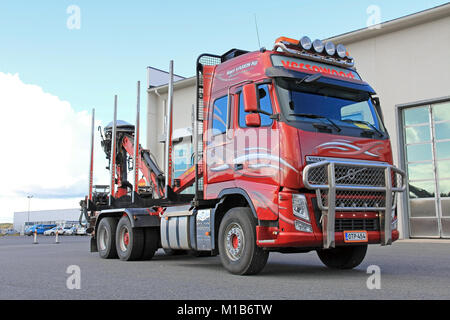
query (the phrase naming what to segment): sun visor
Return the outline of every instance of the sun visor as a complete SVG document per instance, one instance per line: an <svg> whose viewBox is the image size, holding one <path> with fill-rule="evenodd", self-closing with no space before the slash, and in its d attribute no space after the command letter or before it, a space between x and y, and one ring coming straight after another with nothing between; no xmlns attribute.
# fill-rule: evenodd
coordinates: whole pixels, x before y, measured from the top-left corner
<svg viewBox="0 0 450 320"><path fill-rule="evenodd" d="M365 82L361 80L355 81L349 81L347 80L329 77L327 75L323 75L317 82L337 86L339 86L356 90L365 91L371 94L375 94L376 93L372 87ZM309 73L291 70L281 66L276 66L267 68L265 72L266 76L273 78L281 77L286 78L291 78L302 79L312 73Z"/></svg>

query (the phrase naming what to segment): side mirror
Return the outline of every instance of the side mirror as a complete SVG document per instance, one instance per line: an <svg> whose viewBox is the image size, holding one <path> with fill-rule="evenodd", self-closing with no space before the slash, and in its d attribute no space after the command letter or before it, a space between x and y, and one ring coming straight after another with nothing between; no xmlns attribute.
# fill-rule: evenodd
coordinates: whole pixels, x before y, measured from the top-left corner
<svg viewBox="0 0 450 320"><path fill-rule="evenodd" d="M243 88L244 108L245 112L256 112L258 109L258 101L256 93L256 87L254 83L243 86Z"/></svg>
<svg viewBox="0 0 450 320"><path fill-rule="evenodd" d="M256 113L248 113L245 118L245 122L247 127L260 127L261 125L261 119L260 114Z"/></svg>

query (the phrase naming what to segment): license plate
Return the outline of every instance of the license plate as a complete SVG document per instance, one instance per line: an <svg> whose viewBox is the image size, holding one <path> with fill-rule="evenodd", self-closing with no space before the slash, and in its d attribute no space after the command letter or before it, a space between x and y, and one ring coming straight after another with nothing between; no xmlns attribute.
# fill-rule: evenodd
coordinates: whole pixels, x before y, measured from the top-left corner
<svg viewBox="0 0 450 320"><path fill-rule="evenodd" d="M348 243L367 242L368 240L367 232L365 231L344 231L344 242Z"/></svg>

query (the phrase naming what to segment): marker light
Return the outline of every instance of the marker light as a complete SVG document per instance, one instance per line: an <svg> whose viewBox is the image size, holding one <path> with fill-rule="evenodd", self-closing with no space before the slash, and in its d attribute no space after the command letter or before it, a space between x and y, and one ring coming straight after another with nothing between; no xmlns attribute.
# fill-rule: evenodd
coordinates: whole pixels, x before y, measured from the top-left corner
<svg viewBox="0 0 450 320"><path fill-rule="evenodd" d="M316 39L315 41L314 39L313 45L312 43L314 50L318 53L322 53L324 49L324 45L322 41L318 39Z"/></svg>
<svg viewBox="0 0 450 320"><path fill-rule="evenodd" d="M335 47L334 43L330 42L327 42L325 45L325 49L328 55L332 56L334 55L336 51L336 47Z"/></svg>
<svg viewBox="0 0 450 320"><path fill-rule="evenodd" d="M346 47L342 44L338 44L336 48L337 54L340 58L345 58L347 54L347 52Z"/></svg>
<svg viewBox="0 0 450 320"><path fill-rule="evenodd" d="M312 46L312 42L310 38L306 36L305 36L301 38L299 42L300 47L305 50L310 50Z"/></svg>

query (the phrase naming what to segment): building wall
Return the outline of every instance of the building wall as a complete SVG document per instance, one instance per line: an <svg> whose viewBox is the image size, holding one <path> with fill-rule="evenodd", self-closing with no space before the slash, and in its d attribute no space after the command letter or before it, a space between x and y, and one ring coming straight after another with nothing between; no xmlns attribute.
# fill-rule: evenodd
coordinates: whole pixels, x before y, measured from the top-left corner
<svg viewBox="0 0 450 320"><path fill-rule="evenodd" d="M165 144L159 141L165 141L165 111L167 108L167 86L160 89L150 89L148 93L148 100L147 115L148 119L147 134L147 139L148 147L157 160L160 167L164 170L164 148ZM183 128L192 127L192 107L196 102L195 79L188 79L174 84L173 107L173 130Z"/></svg>
<svg viewBox="0 0 450 320"><path fill-rule="evenodd" d="M76 209L66 209L56 210L34 211L30 211L28 216L28 212L15 212L14 215L13 228L19 232L23 232L25 223L30 222L38 223L45 222L73 221L78 221L80 216L80 208Z"/></svg>
<svg viewBox="0 0 450 320"><path fill-rule="evenodd" d="M350 53L355 59L355 65L362 78L374 88L380 98L386 126L390 134L394 159L394 163L398 166L403 166L399 161L399 154L401 146L399 142L399 131L403 128L397 123L396 110L397 105L450 96L450 62L448 58L450 53L450 16L432 21L358 41L343 41ZM408 237L407 213L403 201L398 201L399 209L399 230L402 237Z"/></svg>

